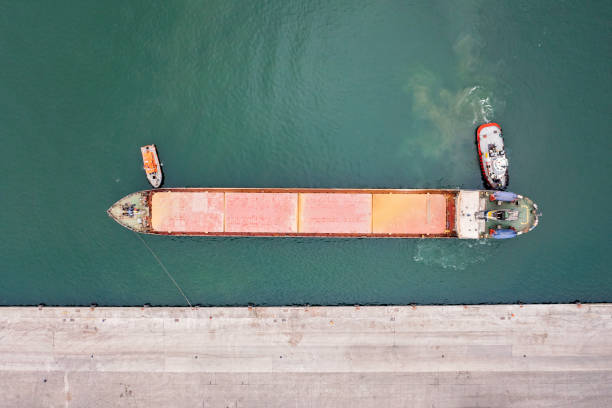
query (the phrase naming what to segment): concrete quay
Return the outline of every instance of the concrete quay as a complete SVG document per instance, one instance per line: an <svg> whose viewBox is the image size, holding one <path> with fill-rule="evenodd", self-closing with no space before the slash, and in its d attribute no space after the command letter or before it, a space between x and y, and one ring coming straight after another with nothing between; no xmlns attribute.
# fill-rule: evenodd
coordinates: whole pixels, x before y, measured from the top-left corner
<svg viewBox="0 0 612 408"><path fill-rule="evenodd" d="M333 307L174 308L0 307L0 407L352 407L612 407L612 304L564 305L532 305Z"/></svg>

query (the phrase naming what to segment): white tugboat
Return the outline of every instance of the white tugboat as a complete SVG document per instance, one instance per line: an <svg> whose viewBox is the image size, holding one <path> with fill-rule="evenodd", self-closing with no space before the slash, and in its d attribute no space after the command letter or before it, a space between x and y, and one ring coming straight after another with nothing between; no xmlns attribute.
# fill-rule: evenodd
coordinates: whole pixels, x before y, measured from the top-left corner
<svg viewBox="0 0 612 408"><path fill-rule="evenodd" d="M141 147L141 152L143 160L143 166L148 180L153 187L156 188L160 187L162 180L162 172L161 167L157 153L155 145L147 145Z"/></svg>
<svg viewBox="0 0 612 408"><path fill-rule="evenodd" d="M497 123L487 123L479 126L476 132L477 144L482 174L486 184L489 188L497 190L503 190L507 188L509 179L508 172L508 160L506 156L501 128Z"/></svg>

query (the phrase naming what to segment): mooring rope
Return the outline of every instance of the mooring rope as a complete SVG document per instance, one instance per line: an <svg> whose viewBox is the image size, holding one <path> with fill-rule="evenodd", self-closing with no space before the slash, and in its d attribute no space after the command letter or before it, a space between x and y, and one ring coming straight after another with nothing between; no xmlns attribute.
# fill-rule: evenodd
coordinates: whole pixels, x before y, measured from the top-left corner
<svg viewBox="0 0 612 408"><path fill-rule="evenodd" d="M184 298L189 306L193 308L193 306L181 288L176 281L169 272L165 266L153 250L144 240L137 232L133 231L135 235L139 238L144 245L151 253L161 267L169 278L173 283Z"/></svg>

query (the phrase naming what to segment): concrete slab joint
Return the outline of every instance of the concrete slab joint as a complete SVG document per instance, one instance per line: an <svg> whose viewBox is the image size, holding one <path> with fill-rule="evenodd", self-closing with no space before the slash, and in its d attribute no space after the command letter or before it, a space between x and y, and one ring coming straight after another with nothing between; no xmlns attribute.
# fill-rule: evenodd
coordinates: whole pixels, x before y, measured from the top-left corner
<svg viewBox="0 0 612 408"><path fill-rule="evenodd" d="M0 381L3 391L0 407L33 406L266 406L351 406L355 407L404 406L426 407L483 406L555 406L568 403L572 406L612 406L612 305L608 304L568 305L401 306L192 308L22 307L0 307Z"/></svg>

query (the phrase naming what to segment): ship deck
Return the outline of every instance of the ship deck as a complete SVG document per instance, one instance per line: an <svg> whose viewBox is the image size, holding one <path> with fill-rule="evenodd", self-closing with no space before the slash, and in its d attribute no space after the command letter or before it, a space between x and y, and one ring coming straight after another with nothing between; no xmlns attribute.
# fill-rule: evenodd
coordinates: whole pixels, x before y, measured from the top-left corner
<svg viewBox="0 0 612 408"><path fill-rule="evenodd" d="M118 222L127 228L128 228L137 232L146 232L148 227L149 215L149 208L146 197L142 192L136 192L124 197L108 209L107 213ZM125 206L129 207L133 206L135 211L127 215L124 209Z"/></svg>
<svg viewBox="0 0 612 408"><path fill-rule="evenodd" d="M533 208L533 202L526 197L522 197L515 202L501 202L486 200L486 211L497 210L518 210L518 220L512 221L486 220L486 230L498 228L511 228L517 231L527 232L536 222L537 215L532 212Z"/></svg>
<svg viewBox="0 0 612 408"><path fill-rule="evenodd" d="M147 192L151 219L149 232L156 234L179 235L283 236L391 237L455 237L455 190L368 190L308 189L161 189Z"/></svg>

